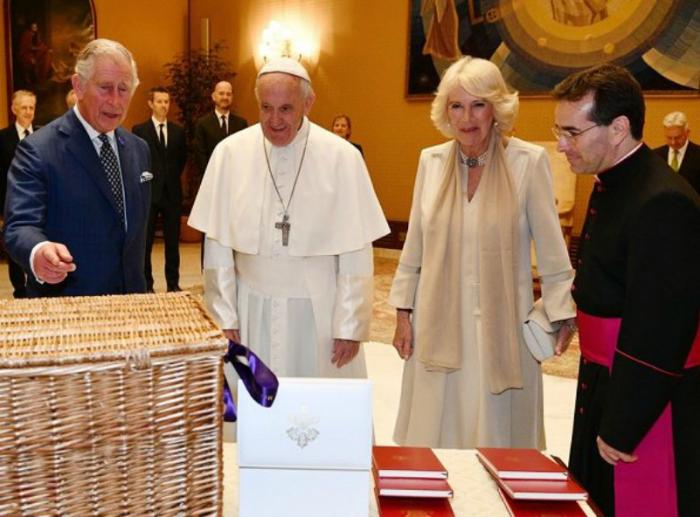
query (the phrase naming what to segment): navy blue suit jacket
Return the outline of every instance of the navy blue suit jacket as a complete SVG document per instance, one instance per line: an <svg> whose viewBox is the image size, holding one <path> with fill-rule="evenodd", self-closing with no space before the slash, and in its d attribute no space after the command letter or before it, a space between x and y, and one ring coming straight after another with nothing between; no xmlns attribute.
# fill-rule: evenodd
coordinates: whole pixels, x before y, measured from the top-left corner
<svg viewBox="0 0 700 517"><path fill-rule="evenodd" d="M58 285L40 284L29 274L27 290L29 296L61 296L94 295L145 292L144 260L147 218L150 202L150 184L141 174L149 169L149 151L146 143L122 128L115 130L123 179L128 231L122 224L105 174L94 146L72 109L62 116L21 141L9 170L7 197L5 207L5 239L8 252L26 271L31 271L29 261L31 251L37 243L47 240L65 244L72 255L77 269Z"/></svg>

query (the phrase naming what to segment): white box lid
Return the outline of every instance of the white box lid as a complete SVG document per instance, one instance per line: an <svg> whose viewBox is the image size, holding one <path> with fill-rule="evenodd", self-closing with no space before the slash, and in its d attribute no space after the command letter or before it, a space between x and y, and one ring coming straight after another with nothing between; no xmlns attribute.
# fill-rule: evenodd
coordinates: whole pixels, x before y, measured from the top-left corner
<svg viewBox="0 0 700 517"><path fill-rule="evenodd" d="M276 399L271 408L262 407L252 399L240 380L238 387L238 439L239 467L333 469L366 470L371 469L372 423L372 405L371 384L369 380L363 379L281 378Z"/></svg>

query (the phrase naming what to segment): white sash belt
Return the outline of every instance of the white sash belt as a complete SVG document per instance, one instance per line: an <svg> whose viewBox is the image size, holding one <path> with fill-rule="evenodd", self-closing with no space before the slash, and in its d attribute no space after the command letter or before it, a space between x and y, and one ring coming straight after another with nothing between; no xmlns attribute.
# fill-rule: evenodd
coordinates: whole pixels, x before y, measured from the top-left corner
<svg viewBox="0 0 700 517"><path fill-rule="evenodd" d="M309 298L305 275L304 257L281 256L275 257L236 253L235 259L237 274L241 281L254 290L265 296L281 298Z"/></svg>

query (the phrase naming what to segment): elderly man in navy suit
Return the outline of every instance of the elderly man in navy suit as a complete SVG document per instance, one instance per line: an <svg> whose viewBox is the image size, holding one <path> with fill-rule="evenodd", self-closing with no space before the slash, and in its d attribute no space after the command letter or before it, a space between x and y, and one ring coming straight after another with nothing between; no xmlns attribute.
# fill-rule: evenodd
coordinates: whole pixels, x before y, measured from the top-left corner
<svg viewBox="0 0 700 517"><path fill-rule="evenodd" d="M79 54L72 81L78 99L76 107L20 142L8 176L8 189L5 210L5 239L8 252L29 274L27 292L29 297L92 295L145 292L146 288L144 269L146 226L150 200L149 150L146 143L119 126L125 117L134 91L138 84L137 69L131 53L118 42L98 38L90 42Z"/></svg>

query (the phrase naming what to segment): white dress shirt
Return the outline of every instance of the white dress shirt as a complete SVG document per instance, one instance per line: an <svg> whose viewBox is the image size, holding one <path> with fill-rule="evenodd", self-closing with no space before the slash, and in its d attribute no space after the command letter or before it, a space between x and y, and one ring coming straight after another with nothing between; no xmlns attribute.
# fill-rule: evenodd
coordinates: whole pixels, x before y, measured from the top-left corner
<svg viewBox="0 0 700 517"><path fill-rule="evenodd" d="M19 123L15 122L15 127L20 141L28 135L25 135L25 131L28 131L31 135L34 131L33 127L31 124L26 128L22 127Z"/></svg>

